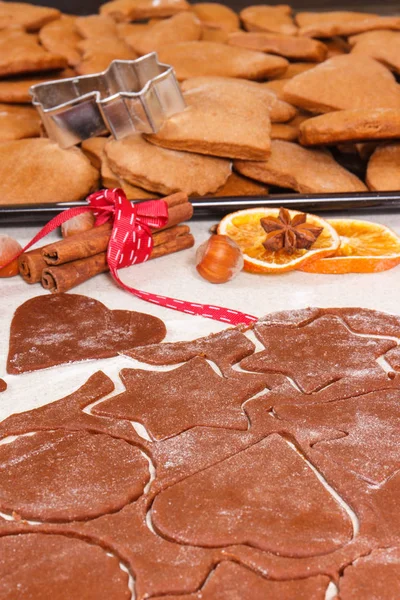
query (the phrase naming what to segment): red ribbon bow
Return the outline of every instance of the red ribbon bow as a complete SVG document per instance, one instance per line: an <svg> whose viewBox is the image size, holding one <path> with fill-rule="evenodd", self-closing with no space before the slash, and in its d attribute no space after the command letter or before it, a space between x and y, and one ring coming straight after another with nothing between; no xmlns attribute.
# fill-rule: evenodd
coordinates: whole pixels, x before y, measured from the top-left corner
<svg viewBox="0 0 400 600"><path fill-rule="evenodd" d="M132 204L127 199L122 189L104 190L90 195L87 200L96 217L96 227L112 219L114 224L107 251L107 261L113 275L113 269L121 268L146 261L150 256L153 246L153 241L151 228L158 229L166 225L168 220L168 208L165 200L152 200L137 204Z"/></svg>
<svg viewBox="0 0 400 600"><path fill-rule="evenodd" d="M192 303L138 290L124 284L119 277L117 269L147 261L150 256L153 246L151 228L158 229L167 224L168 218L168 206L164 200L154 200L133 204L127 200L126 196L122 189L110 190L106 189L92 194L87 198L88 206L68 209L58 215L46 224L30 242L14 257L0 268L7 266L41 239L68 220L75 216L92 210L96 217L95 226L100 225L113 220L113 227L107 250L107 260L111 275L114 279L123 289L148 302L190 314L202 316L234 325L243 323L250 324L258 318L231 309L205 304Z"/></svg>

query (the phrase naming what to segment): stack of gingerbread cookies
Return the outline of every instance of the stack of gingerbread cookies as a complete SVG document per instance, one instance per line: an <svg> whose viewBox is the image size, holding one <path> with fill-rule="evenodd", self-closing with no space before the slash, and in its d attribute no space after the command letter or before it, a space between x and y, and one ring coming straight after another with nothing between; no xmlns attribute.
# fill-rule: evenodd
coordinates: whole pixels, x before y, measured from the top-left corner
<svg viewBox="0 0 400 600"><path fill-rule="evenodd" d="M227 6L215 3L188 4L185 0L114 0L101 5L99 14L83 17L64 15L55 9L11 2L0 2L0 202L4 204L77 201L99 187L122 187L131 200L183 191L191 196L267 195L271 187L307 193L327 193L400 190L400 86L396 78L400 72L400 17L351 12L293 13L289 6L252 5L237 14ZM155 135L136 134L117 141L110 137L92 138L72 149L62 149L45 137L38 114L31 105L30 86L40 82L103 71L113 59L134 59L156 50L160 61L173 66L185 98L187 109L169 119Z"/></svg>

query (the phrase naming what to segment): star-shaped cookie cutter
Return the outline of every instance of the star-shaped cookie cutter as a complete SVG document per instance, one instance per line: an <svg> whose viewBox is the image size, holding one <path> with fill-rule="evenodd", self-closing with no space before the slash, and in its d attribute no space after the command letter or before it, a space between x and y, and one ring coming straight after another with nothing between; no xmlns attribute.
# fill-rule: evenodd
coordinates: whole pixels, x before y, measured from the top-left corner
<svg viewBox="0 0 400 600"><path fill-rule="evenodd" d="M63 148L67 148L89 138L111 132L117 140L133 133L150 133L157 132L165 120L184 109L185 103L172 67L158 62L158 55L154 52L134 60L113 60L105 71L99 73L43 83L32 86L30 92L33 98L33 104L40 114L48 136Z"/></svg>

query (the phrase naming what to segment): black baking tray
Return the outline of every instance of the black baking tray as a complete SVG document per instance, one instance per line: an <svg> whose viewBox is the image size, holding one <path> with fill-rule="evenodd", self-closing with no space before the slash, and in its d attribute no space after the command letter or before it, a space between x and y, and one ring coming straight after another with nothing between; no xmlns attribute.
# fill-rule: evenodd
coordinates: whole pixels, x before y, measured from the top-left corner
<svg viewBox="0 0 400 600"><path fill-rule="evenodd" d="M339 10L349 10L365 12L374 12L384 14L390 14L400 10L398 0L384 0L380 2L371 2L363 0L288 0L287 4L290 4L295 11L304 10L324 11ZM90 0L30 0L32 4L51 6L70 14L83 15L91 14L98 11L100 5L107 0ZM283 4L282 0L269 1L263 0L222 0L223 3L238 11L250 5L263 4ZM190 0L191 3L195 3L195 0Z"/></svg>
<svg viewBox="0 0 400 600"><path fill-rule="evenodd" d="M243 209L269 206L274 207L284 206L288 208L310 212L361 211L400 211L400 192L365 192L367 193L345 194L275 194L250 197L228 197L214 198L210 197L196 198L191 200L194 207L194 216L201 218L221 217L228 213ZM77 202L34 205L24 205L0 206L0 226L15 226L39 224L45 223L55 216L68 208L86 206L86 201Z"/></svg>

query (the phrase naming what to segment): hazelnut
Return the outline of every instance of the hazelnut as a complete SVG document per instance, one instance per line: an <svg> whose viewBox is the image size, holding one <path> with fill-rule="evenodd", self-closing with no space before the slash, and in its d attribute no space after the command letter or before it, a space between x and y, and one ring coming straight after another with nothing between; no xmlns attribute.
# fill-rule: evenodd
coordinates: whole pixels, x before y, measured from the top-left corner
<svg viewBox="0 0 400 600"><path fill-rule="evenodd" d="M22 250L21 245L14 239L8 235L2 234L0 237L0 266L5 264ZM19 273L18 263L18 259L15 259L9 264L0 270L0 277L4 278L7 277L13 277Z"/></svg>
<svg viewBox="0 0 400 600"><path fill-rule="evenodd" d="M232 279L242 270L244 262L242 253L238 245L231 239L228 236L216 234L211 236L208 240L199 246L196 253L196 268L198 272L203 278L212 283L224 283Z"/></svg>
<svg viewBox="0 0 400 600"><path fill-rule="evenodd" d="M95 217L91 210L73 217L61 225L61 233L63 238L69 237L77 234L82 233L93 228L95 221Z"/></svg>

